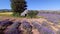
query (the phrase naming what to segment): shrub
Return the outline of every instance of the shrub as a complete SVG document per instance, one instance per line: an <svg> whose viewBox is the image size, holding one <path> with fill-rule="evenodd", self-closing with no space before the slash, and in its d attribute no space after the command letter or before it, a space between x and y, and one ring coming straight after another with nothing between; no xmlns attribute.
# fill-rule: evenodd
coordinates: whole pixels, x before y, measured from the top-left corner
<svg viewBox="0 0 60 34"><path fill-rule="evenodd" d="M12 27L8 28L6 33L4 34L20 34L21 33L18 29L21 24L20 22L15 22L10 26Z"/></svg>
<svg viewBox="0 0 60 34"><path fill-rule="evenodd" d="M26 34L24 33L28 34L32 34L32 27L29 22L25 21L23 21L22 24L22 26L24 30L23 29L24 32L22 33Z"/></svg>
<svg viewBox="0 0 60 34"><path fill-rule="evenodd" d="M12 24L14 22L12 22L7 19L3 21L2 20L0 26L4 26L4 27Z"/></svg>
<svg viewBox="0 0 60 34"><path fill-rule="evenodd" d="M32 11L32 10L28 12L27 15L28 16L32 18L37 16L36 15L38 14L38 11Z"/></svg>
<svg viewBox="0 0 60 34"><path fill-rule="evenodd" d="M19 30L15 28L11 28L13 29L9 29L5 34L19 34Z"/></svg>
<svg viewBox="0 0 60 34"><path fill-rule="evenodd" d="M13 13L12 15L16 17L20 16L19 15L19 13Z"/></svg>

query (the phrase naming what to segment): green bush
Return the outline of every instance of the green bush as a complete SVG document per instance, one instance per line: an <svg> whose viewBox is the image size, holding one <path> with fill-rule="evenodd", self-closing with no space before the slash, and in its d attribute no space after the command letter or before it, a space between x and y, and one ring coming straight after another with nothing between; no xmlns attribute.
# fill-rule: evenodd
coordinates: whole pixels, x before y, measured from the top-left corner
<svg viewBox="0 0 60 34"><path fill-rule="evenodd" d="M32 10L28 12L27 15L28 17L32 18L36 17L36 16L38 13L38 11L34 11Z"/></svg>
<svg viewBox="0 0 60 34"><path fill-rule="evenodd" d="M20 16L19 13L13 13L13 16L18 17Z"/></svg>
<svg viewBox="0 0 60 34"><path fill-rule="evenodd" d="M22 16L18 13L13 13L12 15L13 17L17 17L24 18L24 16Z"/></svg>

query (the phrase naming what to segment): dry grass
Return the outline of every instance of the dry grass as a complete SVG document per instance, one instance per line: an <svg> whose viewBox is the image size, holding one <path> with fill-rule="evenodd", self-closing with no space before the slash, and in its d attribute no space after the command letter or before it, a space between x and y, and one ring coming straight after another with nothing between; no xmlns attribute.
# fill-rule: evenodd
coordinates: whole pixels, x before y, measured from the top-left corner
<svg viewBox="0 0 60 34"><path fill-rule="evenodd" d="M9 16L14 13L10 12L2 12L1 14L0 12L0 16Z"/></svg>
<svg viewBox="0 0 60 34"><path fill-rule="evenodd" d="M12 12L2 12L4 13L0 13L1 14L12 14Z"/></svg>

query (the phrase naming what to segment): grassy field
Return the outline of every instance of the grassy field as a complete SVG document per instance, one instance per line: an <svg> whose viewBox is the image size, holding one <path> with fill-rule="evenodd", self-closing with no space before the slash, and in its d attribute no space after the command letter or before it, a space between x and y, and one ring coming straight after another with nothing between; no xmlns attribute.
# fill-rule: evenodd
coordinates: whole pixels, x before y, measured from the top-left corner
<svg viewBox="0 0 60 34"><path fill-rule="evenodd" d="M10 16L14 13L11 12L0 12L0 16Z"/></svg>

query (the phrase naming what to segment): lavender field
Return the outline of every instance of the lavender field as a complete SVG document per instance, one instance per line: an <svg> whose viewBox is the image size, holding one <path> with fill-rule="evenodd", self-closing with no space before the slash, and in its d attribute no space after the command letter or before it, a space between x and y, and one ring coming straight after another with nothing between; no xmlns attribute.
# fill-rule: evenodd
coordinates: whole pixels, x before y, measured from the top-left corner
<svg viewBox="0 0 60 34"><path fill-rule="evenodd" d="M53 22L55 24L59 24L60 22L60 14L56 14L48 13L39 13L38 16L42 16L49 21Z"/></svg>
<svg viewBox="0 0 60 34"><path fill-rule="evenodd" d="M29 18L20 18L8 17L4 17L4 18L1 16L0 15L0 19L4 19L3 20L0 20L0 34L60 34L60 15L59 14L47 13L39 13L38 16L42 16L44 18L31 18L33 19ZM8 19L7 20L7 18L8 18Z"/></svg>
<svg viewBox="0 0 60 34"><path fill-rule="evenodd" d="M48 23L44 22L46 23L42 23L42 25L47 26L45 25L50 26L48 27L52 28L52 30L56 30L55 33L56 34L60 34L59 31L60 33L59 28L60 30L60 14L54 13L56 14L52 13L39 13L38 16L40 16L44 17L44 20L45 18L48 22ZM52 22L52 25L47 25L50 21L51 24Z"/></svg>

